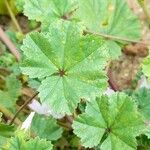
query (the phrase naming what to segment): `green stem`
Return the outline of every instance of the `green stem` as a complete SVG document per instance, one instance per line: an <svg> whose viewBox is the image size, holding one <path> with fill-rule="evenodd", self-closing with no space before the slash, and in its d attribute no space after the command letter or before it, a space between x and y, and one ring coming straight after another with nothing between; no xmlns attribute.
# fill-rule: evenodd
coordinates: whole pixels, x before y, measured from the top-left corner
<svg viewBox="0 0 150 150"><path fill-rule="evenodd" d="M20 26L15 17L14 13L12 11L10 6L9 5L8 0L4 0L6 6L12 20L16 28L19 32L23 34L23 33Z"/></svg>
<svg viewBox="0 0 150 150"><path fill-rule="evenodd" d="M123 41L133 43L137 43L146 45L150 45L150 42L146 41L144 41L132 40L127 38L115 36L102 33L99 33L88 30L86 30L85 29L84 34L91 34L103 37L104 38L118 41Z"/></svg>

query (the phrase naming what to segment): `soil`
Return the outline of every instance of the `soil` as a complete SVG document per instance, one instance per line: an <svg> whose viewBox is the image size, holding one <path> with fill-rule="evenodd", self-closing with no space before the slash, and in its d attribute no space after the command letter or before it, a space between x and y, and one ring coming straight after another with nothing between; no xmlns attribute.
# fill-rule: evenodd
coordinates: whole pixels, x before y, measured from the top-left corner
<svg viewBox="0 0 150 150"><path fill-rule="evenodd" d="M23 33L27 33L31 31L30 30L28 24L28 18L24 16L21 14L17 16L16 17L18 22L23 32ZM0 15L0 27L1 25L3 29L6 30L10 28L12 28L13 30L14 26L12 22L10 17L6 15L4 16L5 15Z"/></svg>
<svg viewBox="0 0 150 150"><path fill-rule="evenodd" d="M120 56L118 60L112 61L111 66L111 78L113 81L111 82L115 83L117 90L124 90L132 87L131 83L135 78L141 66L140 65L142 61L148 54L148 50L146 46L144 45L138 44L136 45L132 44L131 46L131 44L127 46L121 51L123 51L122 56ZM130 7L136 15L138 15L141 21L142 27L142 41L150 41L150 30L146 22L146 19L144 14L143 11L139 5L138 6L137 0L127 0L128 3ZM150 0L147 0L148 7L150 8Z"/></svg>

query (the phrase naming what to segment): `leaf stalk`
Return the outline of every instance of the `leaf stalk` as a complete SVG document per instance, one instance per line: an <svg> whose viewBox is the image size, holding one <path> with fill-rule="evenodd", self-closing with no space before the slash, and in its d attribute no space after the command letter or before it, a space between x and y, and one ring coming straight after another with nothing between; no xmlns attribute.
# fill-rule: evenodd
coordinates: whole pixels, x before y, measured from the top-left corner
<svg viewBox="0 0 150 150"><path fill-rule="evenodd" d="M12 125L14 121L20 112L33 100L39 93L38 91L37 93L36 93L24 103L16 113L12 119L10 123L10 125Z"/></svg>
<svg viewBox="0 0 150 150"><path fill-rule="evenodd" d="M129 39L122 37L115 36L101 33L94 32L89 30L85 30L84 33L87 34L91 34L103 37L107 39L119 41L123 41L133 43L137 43L146 45L150 45L150 42L146 41L142 41Z"/></svg>

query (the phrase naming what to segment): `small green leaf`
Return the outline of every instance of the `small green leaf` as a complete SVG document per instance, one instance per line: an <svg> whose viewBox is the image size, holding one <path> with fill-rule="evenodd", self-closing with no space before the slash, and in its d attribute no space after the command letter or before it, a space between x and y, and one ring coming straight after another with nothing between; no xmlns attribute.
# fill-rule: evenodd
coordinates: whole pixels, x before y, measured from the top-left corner
<svg viewBox="0 0 150 150"><path fill-rule="evenodd" d="M86 26L89 30L94 32L111 35L129 39L140 39L140 28L141 30L140 21L139 22L138 17L135 16L129 8L125 0L79 0L79 8L76 13L76 17L80 19Z"/></svg>
<svg viewBox="0 0 150 150"><path fill-rule="evenodd" d="M77 136L81 138L81 141L84 147L92 147L97 146L103 150L135 150L136 148L136 138L135 138L140 132L143 126L143 121L137 110L136 106L134 102L131 98L126 95L122 93L115 93L109 97L105 96L96 99L96 101L91 101L93 102L88 103L85 113L82 114L78 116L76 120L73 122L73 126L74 132Z"/></svg>
<svg viewBox="0 0 150 150"><path fill-rule="evenodd" d="M7 77L6 80L6 86L4 90L5 91L0 90L0 101L1 105L3 105L5 107L10 108L14 106L15 106L17 98L18 98L19 95L20 97L21 91L21 82L19 80L18 81L14 75L11 75Z"/></svg>
<svg viewBox="0 0 150 150"><path fill-rule="evenodd" d="M33 119L32 122L31 126L31 130L33 133L41 138L49 140L56 140L60 138L62 134L63 131L62 128L61 128L57 125L56 120L51 117L48 117L41 115L36 114Z"/></svg>
<svg viewBox="0 0 150 150"><path fill-rule="evenodd" d="M42 83L38 90L41 101L49 103L50 107L57 113L66 114L64 113L70 114L73 112L81 98L84 98L88 100L91 100L95 98L95 96L100 94L106 89L107 85L107 78L105 74L104 70L107 60L105 55L103 55L101 48L105 42L98 37L90 35L83 36L82 31L80 27L73 23L67 22L63 23L61 22L50 26L49 34L45 35L41 33L33 33L27 36L22 47L22 49L25 55L26 56L21 68L23 73L28 75L32 78L45 78Z"/></svg>
<svg viewBox="0 0 150 150"><path fill-rule="evenodd" d="M139 111L142 113L146 120L150 120L150 89L144 88L142 88L138 90L134 93L132 97L137 101Z"/></svg>

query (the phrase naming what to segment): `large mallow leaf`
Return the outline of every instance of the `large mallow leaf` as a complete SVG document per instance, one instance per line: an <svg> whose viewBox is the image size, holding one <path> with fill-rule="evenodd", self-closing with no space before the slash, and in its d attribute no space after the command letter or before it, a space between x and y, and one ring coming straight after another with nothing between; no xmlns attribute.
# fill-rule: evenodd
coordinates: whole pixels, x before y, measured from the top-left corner
<svg viewBox="0 0 150 150"><path fill-rule="evenodd" d="M78 6L77 5L77 0L41 0L25 0L24 10L24 14L30 19L35 20L41 22L44 27L44 29L48 27L46 26L49 26L49 24L56 20L70 20L73 12L75 11Z"/></svg>
<svg viewBox="0 0 150 150"><path fill-rule="evenodd" d="M136 39L137 41L140 37L140 23L138 19L131 11L128 6L126 2L126 0L79 0L79 8L77 11L75 16L81 21L83 21L83 22L89 30L95 32L105 34L116 36L124 38L133 39L131 40Z"/></svg>
<svg viewBox="0 0 150 150"><path fill-rule="evenodd" d="M71 114L77 106L77 105L81 98L84 98L88 100L92 100L106 89L107 85L107 78L104 70L106 63L108 57L104 54L102 49L104 41L97 37L90 35L83 36L80 28L74 24L69 22L67 23L57 24L53 26L49 29L49 34L45 35L41 33L33 33L27 36L23 43L22 49L24 53L25 57L21 68L23 73L28 75L32 78L43 78L42 83L38 90L41 102L45 102L49 103L50 107L57 113L65 114Z"/></svg>
<svg viewBox="0 0 150 150"><path fill-rule="evenodd" d="M143 120L139 113L138 112L135 103L131 98L126 95L122 93L116 93L108 97L106 96L102 96L98 98L97 97L95 101L88 103L85 113L82 114L78 116L76 120L73 122L73 126L74 132L77 136L81 138L82 145L89 148L97 146L98 147L102 150L135 150L136 148L136 138L135 138L141 131L143 127Z"/></svg>

